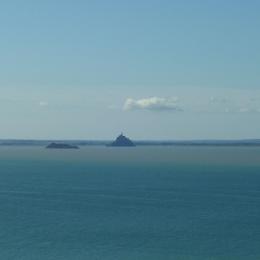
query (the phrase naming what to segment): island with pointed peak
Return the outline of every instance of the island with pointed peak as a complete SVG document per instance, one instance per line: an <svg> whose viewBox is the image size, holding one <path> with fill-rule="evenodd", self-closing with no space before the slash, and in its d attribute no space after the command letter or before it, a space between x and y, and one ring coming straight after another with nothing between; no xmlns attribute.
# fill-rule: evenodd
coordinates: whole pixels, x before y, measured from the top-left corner
<svg viewBox="0 0 260 260"><path fill-rule="evenodd" d="M128 138L121 133L116 139L116 140L106 146L113 147L135 147L135 144Z"/></svg>

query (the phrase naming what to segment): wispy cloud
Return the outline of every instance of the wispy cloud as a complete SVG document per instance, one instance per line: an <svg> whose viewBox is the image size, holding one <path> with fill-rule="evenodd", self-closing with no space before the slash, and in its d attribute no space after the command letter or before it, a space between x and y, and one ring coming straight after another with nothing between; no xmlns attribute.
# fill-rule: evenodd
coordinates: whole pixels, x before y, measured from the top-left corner
<svg viewBox="0 0 260 260"><path fill-rule="evenodd" d="M239 109L238 112L243 113L260 113L260 109L258 108L243 107Z"/></svg>
<svg viewBox="0 0 260 260"><path fill-rule="evenodd" d="M40 101L39 104L39 106L44 107L48 106L50 104L48 102L44 101Z"/></svg>
<svg viewBox="0 0 260 260"><path fill-rule="evenodd" d="M258 113L260 112L259 101L260 99L257 97L252 97L245 95L240 95L238 96L232 96L226 97L222 96L216 96L210 97L209 101L208 103L204 103L205 107L205 112L209 112L220 113L224 112L227 113L242 113L246 114L253 113Z"/></svg>
<svg viewBox="0 0 260 260"><path fill-rule="evenodd" d="M148 97L150 98L135 99L129 98L125 101L124 106L124 110L141 110L160 111L182 111L182 108L179 106L177 97L168 98L156 97Z"/></svg>
<svg viewBox="0 0 260 260"><path fill-rule="evenodd" d="M223 104L228 103L229 99L225 97L219 97L213 96L211 97L210 98L210 103L212 103Z"/></svg>

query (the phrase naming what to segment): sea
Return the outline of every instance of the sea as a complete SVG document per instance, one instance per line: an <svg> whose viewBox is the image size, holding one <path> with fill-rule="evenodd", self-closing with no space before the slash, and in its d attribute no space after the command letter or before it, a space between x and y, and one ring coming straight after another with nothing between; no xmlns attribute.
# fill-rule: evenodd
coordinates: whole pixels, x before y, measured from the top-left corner
<svg viewBox="0 0 260 260"><path fill-rule="evenodd" d="M160 146L121 148L90 146L82 147L78 150L49 150L42 147L10 147L0 146L0 259L7 260L151 260L255 260L260 259L260 147Z"/></svg>

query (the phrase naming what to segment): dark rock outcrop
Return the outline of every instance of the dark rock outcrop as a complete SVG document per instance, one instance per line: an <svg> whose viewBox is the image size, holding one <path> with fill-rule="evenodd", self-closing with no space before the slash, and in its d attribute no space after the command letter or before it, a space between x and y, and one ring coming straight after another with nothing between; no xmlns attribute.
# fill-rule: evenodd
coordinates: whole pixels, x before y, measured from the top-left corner
<svg viewBox="0 0 260 260"><path fill-rule="evenodd" d="M46 148L49 149L79 149L79 147L74 145L67 144L61 143L53 143L49 144Z"/></svg>

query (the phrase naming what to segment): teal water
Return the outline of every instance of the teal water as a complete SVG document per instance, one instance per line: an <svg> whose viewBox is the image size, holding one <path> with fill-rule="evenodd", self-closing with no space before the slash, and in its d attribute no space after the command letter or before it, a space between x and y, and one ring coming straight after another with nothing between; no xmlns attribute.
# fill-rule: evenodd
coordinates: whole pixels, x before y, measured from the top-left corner
<svg viewBox="0 0 260 260"><path fill-rule="evenodd" d="M94 259L115 260L148 260L161 259L165 260L204 259L260 259L260 148L240 147L153 147L120 148L91 147L74 150L46 150L40 147L36 148L0 147L0 259L21 260L25 259L40 260Z"/></svg>

